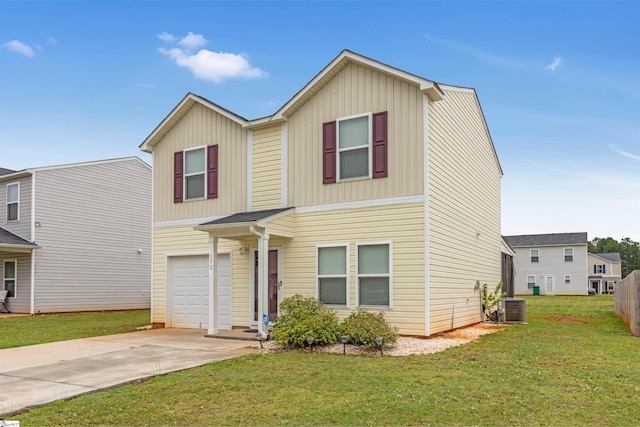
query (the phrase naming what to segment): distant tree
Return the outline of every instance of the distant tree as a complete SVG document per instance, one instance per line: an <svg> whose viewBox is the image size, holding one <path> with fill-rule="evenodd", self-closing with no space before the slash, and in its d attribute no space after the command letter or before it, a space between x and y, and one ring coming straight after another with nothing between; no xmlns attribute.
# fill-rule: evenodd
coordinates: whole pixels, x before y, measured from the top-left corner
<svg viewBox="0 0 640 427"><path fill-rule="evenodd" d="M621 259L621 272L623 278L634 270L640 270L640 243L633 241L629 238L625 237L619 242L611 237L601 238L596 237L588 243L588 250L592 253L615 252L620 253Z"/></svg>

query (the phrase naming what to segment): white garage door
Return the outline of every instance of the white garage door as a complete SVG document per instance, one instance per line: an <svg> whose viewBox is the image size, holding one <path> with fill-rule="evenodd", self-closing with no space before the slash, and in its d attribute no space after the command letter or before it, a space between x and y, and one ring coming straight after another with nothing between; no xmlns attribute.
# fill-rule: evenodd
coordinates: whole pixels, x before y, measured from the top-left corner
<svg viewBox="0 0 640 427"><path fill-rule="evenodd" d="M180 328L191 328L204 329L208 328L208 311L209 281L208 258L207 254L199 256L186 256L172 257L170 263L170 288L171 292L170 299L170 326ZM219 254L218 259L218 329L223 330L231 330L231 301L230 258L229 254Z"/></svg>

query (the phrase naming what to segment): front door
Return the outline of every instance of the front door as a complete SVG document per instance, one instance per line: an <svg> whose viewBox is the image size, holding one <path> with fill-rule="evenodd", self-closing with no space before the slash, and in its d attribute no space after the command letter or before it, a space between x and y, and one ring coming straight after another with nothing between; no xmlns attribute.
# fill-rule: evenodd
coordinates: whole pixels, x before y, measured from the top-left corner
<svg viewBox="0 0 640 427"><path fill-rule="evenodd" d="M546 290L547 294L553 294L554 277L552 276L546 276Z"/></svg>
<svg viewBox="0 0 640 427"><path fill-rule="evenodd" d="M278 250L269 250L268 259L268 314L271 321L275 321L278 314L278 284L279 280L278 275ZM254 316L253 320L257 322L259 317L258 316L258 252L254 251L254 267L253 271L254 279L254 296L253 300L254 308ZM260 320L263 318L260 314Z"/></svg>
<svg viewBox="0 0 640 427"><path fill-rule="evenodd" d="M592 281L592 287L595 291L596 294L600 293L599 292L599 281Z"/></svg>

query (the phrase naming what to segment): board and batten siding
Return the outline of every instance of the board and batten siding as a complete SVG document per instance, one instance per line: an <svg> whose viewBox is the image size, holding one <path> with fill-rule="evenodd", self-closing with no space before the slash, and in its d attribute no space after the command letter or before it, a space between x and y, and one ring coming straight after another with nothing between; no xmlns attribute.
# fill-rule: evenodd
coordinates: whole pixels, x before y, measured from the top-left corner
<svg viewBox="0 0 640 427"><path fill-rule="evenodd" d="M417 87L365 66L351 63L344 68L288 118L287 142L289 170L288 177L288 206L307 206L343 202L423 194L423 137L422 106L423 96ZM358 179L323 185L322 133L323 123L350 116L388 111L388 177L379 179Z"/></svg>
<svg viewBox="0 0 640 427"><path fill-rule="evenodd" d="M201 104L196 103L185 115L153 149L154 209L154 222L227 215L247 210L247 131L236 123ZM180 203L174 203L174 152L197 147L201 147L218 144L218 198L187 201Z"/></svg>
<svg viewBox="0 0 640 427"><path fill-rule="evenodd" d="M532 294L534 290L528 289L527 276L536 276L536 286L540 287L540 294L546 294L546 276L553 276L554 282L554 295L587 295L589 271L594 271L587 268L587 244L579 245L535 246L514 248L516 255L514 259L515 272L514 283L514 293L521 295ZM573 262L564 262L564 248L573 248ZM539 262L531 263L530 249L539 249ZM567 274L571 275L571 284L565 284L563 277Z"/></svg>
<svg viewBox="0 0 640 427"><path fill-rule="evenodd" d="M356 306L357 275L356 268L356 244L371 242L392 242L393 309L384 309L385 318L393 325L398 327L401 334L425 336L424 223L424 205L419 203L377 207L337 210L325 212L305 213L295 213L295 238L289 241L284 240L283 257L283 294L285 298L297 294L317 297L316 282L316 245L349 243L349 309L336 309L340 318L346 318Z"/></svg>
<svg viewBox="0 0 640 427"><path fill-rule="evenodd" d="M9 231L27 240L32 241L31 235L32 205L32 175L13 179L7 179L0 181L0 227L4 228ZM19 221L7 221L7 185L15 183L19 183Z"/></svg>
<svg viewBox="0 0 640 427"><path fill-rule="evenodd" d="M281 207L282 189L282 125L279 124L253 130L252 149L252 210L261 210Z"/></svg>
<svg viewBox="0 0 640 427"><path fill-rule="evenodd" d="M500 168L492 146L475 93L471 90L445 90L445 98L441 101L429 104L428 121L429 144L428 149L429 292L429 302L431 334L482 321L480 293L475 287L478 280L482 284L487 283L491 290L501 279Z"/></svg>
<svg viewBox="0 0 640 427"><path fill-rule="evenodd" d="M26 253L4 252L0 251L0 281L4 276L4 261L11 261L15 260L17 263L17 273L16 294L15 298L8 298L6 304L9 310L15 313L30 313L31 285L31 253ZM0 290L2 286L0 283Z"/></svg>
<svg viewBox="0 0 640 427"><path fill-rule="evenodd" d="M209 233L194 230L193 227L199 224L189 225L154 227L153 286L152 323L166 323L167 289L168 284L167 256L184 256L196 254L209 254ZM243 244L237 241L224 239L218 239L218 253L231 252L232 326L249 326L250 286L249 288L250 256L240 256L238 249Z"/></svg>
<svg viewBox="0 0 640 427"><path fill-rule="evenodd" d="M35 312L110 310L150 308L151 274L151 169L138 158L128 158L34 171L36 182L36 221L40 226L36 228L36 240L41 248L36 250L35 299Z"/></svg>

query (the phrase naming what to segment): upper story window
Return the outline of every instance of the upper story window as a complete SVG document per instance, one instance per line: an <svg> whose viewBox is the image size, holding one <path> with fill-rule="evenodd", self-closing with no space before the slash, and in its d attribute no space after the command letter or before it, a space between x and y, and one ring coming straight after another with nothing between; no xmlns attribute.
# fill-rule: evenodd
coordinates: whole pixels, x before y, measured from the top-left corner
<svg viewBox="0 0 640 427"><path fill-rule="evenodd" d="M538 249L531 249L530 252L530 262L533 263L538 263L539 261L539 256L540 250Z"/></svg>
<svg viewBox="0 0 640 427"><path fill-rule="evenodd" d="M600 264L602 265L594 265L594 273L598 274L596 273L606 274L606 265L604 264Z"/></svg>
<svg viewBox="0 0 640 427"><path fill-rule="evenodd" d="M565 248L564 251L564 261L567 262L572 262L573 260L573 248Z"/></svg>
<svg viewBox="0 0 640 427"><path fill-rule="evenodd" d="M174 153L174 203L180 203L186 200L195 200L207 198L209 199L218 197L218 144L205 147L201 147L178 152Z"/></svg>
<svg viewBox="0 0 640 427"><path fill-rule="evenodd" d="M348 246L345 244L332 246L319 246L317 249L317 271L318 297L324 304L346 306L348 295Z"/></svg>
<svg viewBox="0 0 640 427"><path fill-rule="evenodd" d="M387 176L387 112L374 113L342 118L323 124L323 183L327 184L342 180L365 177L380 178Z"/></svg>
<svg viewBox="0 0 640 427"><path fill-rule="evenodd" d="M392 268L391 266L392 252L390 243L370 244L357 244L357 283L358 289L357 293L359 306L375 306L392 307Z"/></svg>
<svg viewBox="0 0 640 427"><path fill-rule="evenodd" d="M19 221L19 183L7 184L6 190L7 221Z"/></svg>
<svg viewBox="0 0 640 427"><path fill-rule="evenodd" d="M16 297L16 290L15 286L16 284L17 266L17 262L14 260L8 260L3 262L3 288L1 289L8 291L7 297Z"/></svg>

